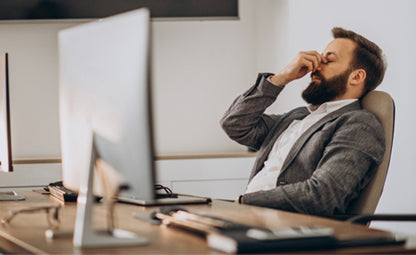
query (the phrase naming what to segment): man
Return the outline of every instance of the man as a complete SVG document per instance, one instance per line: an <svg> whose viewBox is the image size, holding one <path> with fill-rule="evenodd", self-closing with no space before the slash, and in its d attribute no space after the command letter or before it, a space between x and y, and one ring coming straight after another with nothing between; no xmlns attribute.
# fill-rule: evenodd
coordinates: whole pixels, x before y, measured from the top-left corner
<svg viewBox="0 0 416 255"><path fill-rule="evenodd" d="M382 126L373 114L361 108L359 99L381 83L386 68L381 49L370 41L354 32L338 28L332 28L334 40L330 42L322 54L315 51L300 52L287 67L275 74L259 74L254 86L235 100L221 121L221 125L230 138L244 145L258 150L258 155L250 177L246 192L238 199L242 203L310 214L329 216L345 213L351 203L368 183L374 171L381 162L385 151L384 135ZM282 115L264 115L265 109L273 103L279 94L291 81L302 77L311 72L311 84L303 91L302 97L310 106L297 108Z"/></svg>

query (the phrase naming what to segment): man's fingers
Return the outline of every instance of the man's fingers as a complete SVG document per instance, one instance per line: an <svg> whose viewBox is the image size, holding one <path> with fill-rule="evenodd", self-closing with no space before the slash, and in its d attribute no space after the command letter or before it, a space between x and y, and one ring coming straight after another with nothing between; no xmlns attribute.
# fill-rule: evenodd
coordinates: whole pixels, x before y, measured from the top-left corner
<svg viewBox="0 0 416 255"><path fill-rule="evenodd" d="M312 68L308 68L309 71L316 71L316 70L319 66L321 64L322 58L321 54L320 54L316 51L310 51L306 52L302 52L301 54L303 59L312 63ZM311 65L307 65L308 67Z"/></svg>
<svg viewBox="0 0 416 255"><path fill-rule="evenodd" d="M307 74L307 73L315 70L316 62L315 64L313 60L311 60L304 58L301 63L301 69L299 69L303 72L301 73L302 77L303 75Z"/></svg>
<svg viewBox="0 0 416 255"><path fill-rule="evenodd" d="M301 78L308 73L316 71L319 67L322 61L326 62L323 56L316 51L304 51L298 53L296 57L282 70L278 73L279 79L279 85L285 85L295 79Z"/></svg>
<svg viewBox="0 0 416 255"><path fill-rule="evenodd" d="M315 56L307 55L304 57L304 63L311 63L307 65L311 67L308 70L313 72L314 71L317 69L320 64L320 62Z"/></svg>

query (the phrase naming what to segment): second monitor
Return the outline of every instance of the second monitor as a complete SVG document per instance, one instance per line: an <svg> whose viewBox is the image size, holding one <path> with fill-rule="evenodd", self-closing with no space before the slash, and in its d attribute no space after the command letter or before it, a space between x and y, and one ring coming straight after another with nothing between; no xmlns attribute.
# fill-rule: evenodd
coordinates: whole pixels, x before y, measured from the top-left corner
<svg viewBox="0 0 416 255"><path fill-rule="evenodd" d="M114 176L108 179L113 183L117 176L121 177L120 184L129 186L128 190L122 192L119 197L121 201L146 205L167 204L208 203L210 199L185 196L157 199L154 187L156 178L153 136L151 82L151 44L150 19L140 11L133 11L66 29L59 33L59 57L60 73L59 77L60 89L59 94L63 182L66 187L75 190L79 190L81 178L90 168L92 151L103 163L103 173Z"/></svg>

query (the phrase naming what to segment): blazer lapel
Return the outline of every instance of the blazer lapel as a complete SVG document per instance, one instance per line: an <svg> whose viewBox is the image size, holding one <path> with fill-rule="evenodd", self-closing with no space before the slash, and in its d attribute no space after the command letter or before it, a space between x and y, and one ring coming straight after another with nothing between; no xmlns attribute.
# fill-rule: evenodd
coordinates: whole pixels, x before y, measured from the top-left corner
<svg viewBox="0 0 416 255"><path fill-rule="evenodd" d="M331 113L324 117L304 132L295 143L291 149L287 157L284 162L280 175L287 170L288 167L294 159L298 154L307 140L319 129L328 122L332 120L349 111L361 109L360 102L356 101L341 108Z"/></svg>

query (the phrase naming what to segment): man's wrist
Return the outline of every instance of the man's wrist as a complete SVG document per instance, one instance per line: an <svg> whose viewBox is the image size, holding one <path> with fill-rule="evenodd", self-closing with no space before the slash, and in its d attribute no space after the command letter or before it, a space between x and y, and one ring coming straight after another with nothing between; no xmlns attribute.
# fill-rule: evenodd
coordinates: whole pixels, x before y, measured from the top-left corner
<svg viewBox="0 0 416 255"><path fill-rule="evenodd" d="M271 83L276 86L283 87L289 82L283 77L283 76L279 74L274 74L276 75L271 75L268 77L268 81Z"/></svg>

